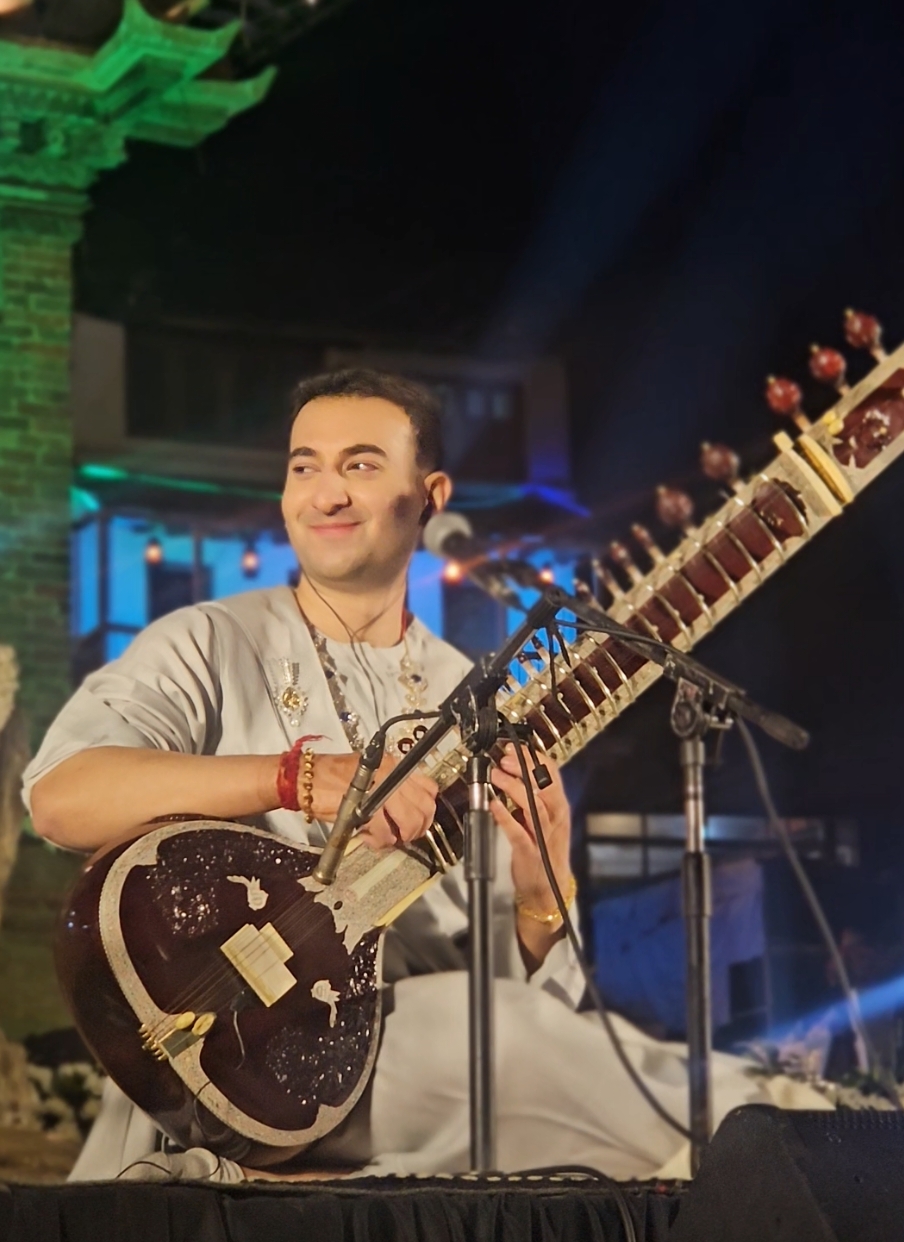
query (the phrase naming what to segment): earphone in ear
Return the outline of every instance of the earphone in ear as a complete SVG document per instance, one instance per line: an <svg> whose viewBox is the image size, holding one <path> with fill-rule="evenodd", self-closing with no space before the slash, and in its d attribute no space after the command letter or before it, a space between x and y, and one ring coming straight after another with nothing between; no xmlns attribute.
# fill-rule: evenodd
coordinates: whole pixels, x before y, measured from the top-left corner
<svg viewBox="0 0 904 1242"><path fill-rule="evenodd" d="M421 513L419 519L419 525L424 526L433 515L435 512L434 504L431 496L428 496L427 500Z"/></svg>

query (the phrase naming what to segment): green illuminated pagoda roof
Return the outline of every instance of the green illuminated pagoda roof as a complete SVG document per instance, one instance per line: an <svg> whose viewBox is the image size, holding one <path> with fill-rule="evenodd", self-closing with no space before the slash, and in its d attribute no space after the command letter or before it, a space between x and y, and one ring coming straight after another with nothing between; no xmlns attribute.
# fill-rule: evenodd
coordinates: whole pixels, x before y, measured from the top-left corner
<svg viewBox="0 0 904 1242"><path fill-rule="evenodd" d="M189 148L265 97L276 71L272 66L251 79L232 81L199 77L225 57L241 23L235 21L216 30L203 30L153 19L137 0L126 0L121 23L109 41L93 53L39 40L0 38L0 180L15 197L15 186L85 190L100 170L114 167L126 158L125 140L133 138Z"/></svg>

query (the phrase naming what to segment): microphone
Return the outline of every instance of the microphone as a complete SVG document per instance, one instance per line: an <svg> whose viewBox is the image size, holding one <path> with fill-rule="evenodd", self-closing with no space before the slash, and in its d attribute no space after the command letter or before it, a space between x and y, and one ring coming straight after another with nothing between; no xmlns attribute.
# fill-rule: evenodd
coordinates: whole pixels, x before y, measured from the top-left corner
<svg viewBox="0 0 904 1242"><path fill-rule="evenodd" d="M350 838L360 825L357 818L357 812L372 783L373 778L383 759L385 747L385 734L379 729L362 754L350 784L343 797L330 833L313 873L314 878L326 887L333 883Z"/></svg>
<svg viewBox="0 0 904 1242"><path fill-rule="evenodd" d="M445 510L433 514L425 524L422 535L423 546L435 556L446 559L463 560L485 556L488 550L486 543L475 536L470 522L462 513Z"/></svg>
<svg viewBox="0 0 904 1242"><path fill-rule="evenodd" d="M517 563L487 559L493 545L475 536L470 522L463 514L446 510L432 515L423 528L422 539L426 551L442 559L459 563L463 574L477 586L508 607L524 612L520 598L506 583L507 566Z"/></svg>

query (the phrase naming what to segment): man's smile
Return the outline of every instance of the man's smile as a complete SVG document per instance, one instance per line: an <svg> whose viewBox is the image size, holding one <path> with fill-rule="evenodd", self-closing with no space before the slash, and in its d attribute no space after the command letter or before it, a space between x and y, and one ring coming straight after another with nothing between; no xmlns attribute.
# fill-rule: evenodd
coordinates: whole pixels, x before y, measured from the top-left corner
<svg viewBox="0 0 904 1242"><path fill-rule="evenodd" d="M362 524L357 521L348 522L313 524L308 526L309 530L321 536L329 538L338 538L348 534L358 528Z"/></svg>

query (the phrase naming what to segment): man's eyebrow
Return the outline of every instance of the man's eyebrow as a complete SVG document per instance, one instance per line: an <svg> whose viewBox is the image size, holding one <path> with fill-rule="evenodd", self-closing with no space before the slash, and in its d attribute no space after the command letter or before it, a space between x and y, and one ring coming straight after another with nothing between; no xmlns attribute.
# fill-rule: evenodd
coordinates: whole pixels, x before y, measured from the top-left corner
<svg viewBox="0 0 904 1242"><path fill-rule="evenodd" d="M360 443L341 450L341 457L346 458L364 453L368 453L385 458L388 456L385 450L378 446L373 444ZM291 450L289 456L290 460L297 457L318 457L319 455L316 450L308 446L299 446Z"/></svg>
<svg viewBox="0 0 904 1242"><path fill-rule="evenodd" d="M347 457L356 456L365 453L376 455L386 458L387 454L383 448L373 444L356 444L342 451L342 456Z"/></svg>

